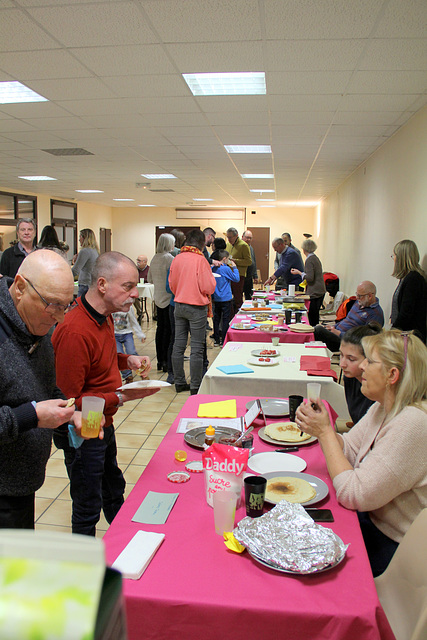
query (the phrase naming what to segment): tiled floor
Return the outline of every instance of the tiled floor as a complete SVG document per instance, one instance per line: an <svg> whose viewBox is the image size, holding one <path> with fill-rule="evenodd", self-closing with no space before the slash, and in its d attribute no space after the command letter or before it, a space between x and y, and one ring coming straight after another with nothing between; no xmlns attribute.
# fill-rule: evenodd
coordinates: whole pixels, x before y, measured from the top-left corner
<svg viewBox="0 0 427 640"><path fill-rule="evenodd" d="M119 409L114 420L118 451L118 461L127 482L125 497L128 495L153 455L190 393L188 392L177 394L173 385L146 399L129 402ZM45 482L36 495L36 529L57 530L64 532L71 532L71 504L68 479L63 459L63 452L53 447L51 456L48 462ZM152 379L166 379L167 373L156 372L155 343L155 331L156 323L143 321L142 328L146 335L146 340L144 344L137 340L135 342L138 354L147 355L152 359L153 369L150 375ZM102 537L109 526L102 514L97 527L97 536ZM208 340L208 357L211 364L220 349L212 346L214 341ZM188 361L185 368L188 375Z"/></svg>

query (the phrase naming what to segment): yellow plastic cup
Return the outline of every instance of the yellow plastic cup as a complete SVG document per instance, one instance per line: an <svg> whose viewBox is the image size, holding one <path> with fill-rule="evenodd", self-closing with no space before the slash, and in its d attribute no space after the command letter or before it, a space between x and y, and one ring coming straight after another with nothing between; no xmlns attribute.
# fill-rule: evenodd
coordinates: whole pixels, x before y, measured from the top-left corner
<svg viewBox="0 0 427 640"><path fill-rule="evenodd" d="M81 436L87 438L97 438L99 435L105 401L103 398L92 396L84 396L82 399L82 425Z"/></svg>

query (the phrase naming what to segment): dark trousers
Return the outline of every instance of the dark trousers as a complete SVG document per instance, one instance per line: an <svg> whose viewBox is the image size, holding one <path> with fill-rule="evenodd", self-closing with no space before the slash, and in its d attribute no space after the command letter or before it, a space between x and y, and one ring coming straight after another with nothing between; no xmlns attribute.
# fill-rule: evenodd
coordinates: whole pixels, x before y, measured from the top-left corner
<svg viewBox="0 0 427 640"><path fill-rule="evenodd" d="M357 512L358 517L361 530L368 555L374 578L378 576L384 572L391 560L399 544L391 539L379 530L372 522L367 512Z"/></svg>
<svg viewBox="0 0 427 640"><path fill-rule="evenodd" d="M171 331L171 335L168 349L167 358L168 374L173 375L172 359L172 355L173 347L175 339L175 324L174 305L169 305L168 309L169 311L169 318Z"/></svg>
<svg viewBox="0 0 427 640"><path fill-rule="evenodd" d="M243 290L245 298L245 300L249 300L252 298L253 292L253 276L246 276L244 280L244 286Z"/></svg>
<svg viewBox="0 0 427 640"><path fill-rule="evenodd" d="M213 319L214 335L214 339L216 343L223 343L225 339L229 326L231 313L232 303L231 299L228 301L215 301L214 315ZM220 337L220 324L221 326L221 340Z"/></svg>
<svg viewBox="0 0 427 640"><path fill-rule="evenodd" d="M157 307L157 325L155 341L156 347L157 362L158 366L162 365L164 369L167 367L169 346L171 338L171 329L169 315L169 305L164 308Z"/></svg>
<svg viewBox="0 0 427 640"><path fill-rule="evenodd" d="M330 351L335 352L339 351L340 347L341 337L336 335L321 325L315 326L314 334L315 340L321 341L325 343L327 347Z"/></svg>
<svg viewBox="0 0 427 640"><path fill-rule="evenodd" d="M70 481L70 492L72 500L72 532L86 535L95 536L96 526L102 509L106 519L110 525L124 501L125 480L117 462L117 449L113 424L104 429L104 440L96 438L85 440L79 448L75 449L69 445L68 435L54 434L54 441L57 447L63 449L66 468Z"/></svg>
<svg viewBox="0 0 427 640"><path fill-rule="evenodd" d="M231 282L231 287L233 295L233 309L235 315L243 304L243 291L245 279L245 276L240 276L239 282Z"/></svg>
<svg viewBox="0 0 427 640"><path fill-rule="evenodd" d="M316 327L319 323L320 318L319 315L320 309L324 298L324 294L320 297L310 299L308 314L308 319L309 323L312 327Z"/></svg>
<svg viewBox="0 0 427 640"><path fill-rule="evenodd" d="M34 493L27 496L0 496L0 529L10 528L11 529L34 529L35 507L35 495Z"/></svg>

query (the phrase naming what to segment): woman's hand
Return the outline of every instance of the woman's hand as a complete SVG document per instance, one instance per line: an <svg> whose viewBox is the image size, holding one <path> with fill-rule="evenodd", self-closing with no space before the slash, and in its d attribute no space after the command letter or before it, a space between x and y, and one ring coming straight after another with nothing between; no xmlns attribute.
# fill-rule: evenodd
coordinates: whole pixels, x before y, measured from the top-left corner
<svg viewBox="0 0 427 640"><path fill-rule="evenodd" d="M320 400L316 405L310 401L309 401L299 406L296 413L296 423L301 430L311 435L321 439L323 435L328 434L333 430L328 413L324 405Z"/></svg>
<svg viewBox="0 0 427 640"><path fill-rule="evenodd" d="M299 270L295 268L293 268L290 270L292 275L300 275L301 277L302 273L300 270Z"/></svg>

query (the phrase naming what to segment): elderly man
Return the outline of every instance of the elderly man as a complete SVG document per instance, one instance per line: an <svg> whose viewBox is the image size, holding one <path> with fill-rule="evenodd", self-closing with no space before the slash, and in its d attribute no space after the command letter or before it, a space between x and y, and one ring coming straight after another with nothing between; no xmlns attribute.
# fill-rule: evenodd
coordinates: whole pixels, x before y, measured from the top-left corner
<svg viewBox="0 0 427 640"><path fill-rule="evenodd" d="M138 273L139 283L143 277L145 283L148 281L148 275L149 271L148 258L147 256L142 254L138 256L136 260L136 264L138 269ZM136 311L138 322L140 323L143 315L141 299L137 298L134 302L134 306Z"/></svg>
<svg viewBox="0 0 427 640"><path fill-rule="evenodd" d="M243 303L243 290L247 268L252 264L252 260L249 246L245 241L239 238L238 231L234 227L230 227L227 231L227 237L228 241L226 247L232 261L236 264L240 277L239 282L232 282L231 284L233 296L233 307L234 315L239 310Z"/></svg>
<svg viewBox="0 0 427 640"><path fill-rule="evenodd" d="M292 241L291 236L289 232L284 232L281 236L284 241L285 245L291 248L298 253L298 254L302 259L301 251L296 247L292 244Z"/></svg>
<svg viewBox="0 0 427 640"><path fill-rule="evenodd" d="M4 251L0 263L0 274L14 278L21 264L26 257L35 250L34 241L36 234L36 225L34 220L29 218L21 218L18 222L16 228L17 231L18 243Z"/></svg>
<svg viewBox="0 0 427 640"><path fill-rule="evenodd" d="M62 257L53 251L41 250L30 254L20 267L14 280L6 277L0 279L0 387L1 391L0 414L0 528L34 528L34 511L35 493L44 483L46 465L51 451L52 430L61 425L76 422L77 428L81 426L80 413L74 413L74 406L69 407L61 390L56 386L53 349L47 334L55 323L61 323L73 297L73 277L70 268Z"/></svg>
<svg viewBox="0 0 427 640"><path fill-rule="evenodd" d="M296 251L286 244L282 237L278 237L273 240L272 245L273 249L280 255L280 265L275 271L273 275L269 277L265 283L265 285L271 285L279 278L281 278L283 283L281 286L286 287L290 284L294 284L297 288L301 280L298 274L292 274L290 269L297 269L304 272L304 266L301 256ZM276 289L280 287L276 285Z"/></svg>
<svg viewBox="0 0 427 640"><path fill-rule="evenodd" d="M357 300L346 317L338 323L330 323L325 326L317 325L314 332L315 339L324 342L329 350L334 352L339 350L340 346L341 336L348 330L353 327L367 324L371 322L375 322L382 326L384 325L384 316L383 311L376 296L376 287L371 281L363 281L357 286L356 293Z"/></svg>
<svg viewBox="0 0 427 640"><path fill-rule="evenodd" d="M66 394L76 397L76 404L80 409L83 396L98 396L105 399L104 415L106 420L103 440L93 439L85 440L78 449L71 447L66 433L55 433L54 440L57 447L63 449L66 467L70 480L70 491L73 503L72 514L72 532L94 536L102 507L107 521L111 523L124 501L125 480L117 462L117 452L113 421L113 416L124 402L141 398L155 393L159 389L136 389L117 391L121 384L120 370L145 368L143 376L147 375L151 367L149 358L134 355L117 354L111 312L128 312L137 295L138 272L135 263L119 252L107 252L97 258L92 273L92 283L87 293L77 300L77 304L67 315L63 324L55 329L52 339L55 351L58 383Z"/></svg>
<svg viewBox="0 0 427 640"><path fill-rule="evenodd" d="M244 287L243 289L246 300L251 299L253 294L253 285L257 278L257 270L255 253L252 245L253 237L253 233L249 230L245 230L242 236L242 240L248 244L252 261L252 263L247 269L244 282Z"/></svg>

